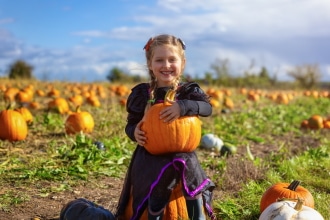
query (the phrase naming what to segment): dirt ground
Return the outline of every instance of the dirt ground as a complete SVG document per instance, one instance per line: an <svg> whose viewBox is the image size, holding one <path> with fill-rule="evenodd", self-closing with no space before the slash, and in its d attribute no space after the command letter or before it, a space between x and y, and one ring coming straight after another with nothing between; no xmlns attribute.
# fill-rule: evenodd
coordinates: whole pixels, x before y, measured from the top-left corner
<svg viewBox="0 0 330 220"><path fill-rule="evenodd" d="M46 195L41 194L43 188L49 188L56 184L51 182L43 181L28 185L18 186L14 183L9 184L7 187L0 189L0 195L5 194L8 190L21 192L25 195L30 195L26 202L13 206L8 210L0 210L0 220L36 220L40 219L47 220L55 220L59 219L61 208L70 201L79 198L84 198L94 202L100 205L114 213L123 183L123 178L118 178L105 177L94 181L83 181L79 183L74 187L70 189ZM257 170L250 160L237 160L237 158L245 157L246 153L246 148L238 146L238 153L227 158L219 157L219 159L226 159L230 165L224 174L218 174L212 169L206 171L209 176L222 179L222 185L217 187L214 192L214 199L220 199L226 193L231 193L234 195L240 188L242 182L249 179L262 179L264 171L261 168ZM293 146L292 149L288 149L288 154L293 155L312 147L319 147L319 141L311 136L296 137L293 135L284 137L276 137L280 139L279 143L287 142L289 146ZM270 153L279 151L279 146L272 144L256 144L249 146L254 157L266 158Z"/></svg>

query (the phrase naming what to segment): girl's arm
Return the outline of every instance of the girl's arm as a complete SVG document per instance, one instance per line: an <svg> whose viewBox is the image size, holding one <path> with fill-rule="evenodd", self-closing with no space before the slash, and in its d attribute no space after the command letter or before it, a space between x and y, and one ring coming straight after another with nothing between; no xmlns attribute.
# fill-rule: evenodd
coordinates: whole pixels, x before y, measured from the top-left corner
<svg viewBox="0 0 330 220"><path fill-rule="evenodd" d="M184 99L186 100L178 100L177 103L179 104L180 108L180 116L184 116L197 115L204 117L210 116L212 113L212 107L210 103L203 101L199 101Z"/></svg>
<svg viewBox="0 0 330 220"><path fill-rule="evenodd" d="M197 83L187 83L182 85L182 86L179 90L178 99L177 103L179 104L180 108L180 116L194 115L198 115L204 117L210 116L212 113L212 106L209 102L209 98L207 94L201 89Z"/></svg>
<svg viewBox="0 0 330 220"><path fill-rule="evenodd" d="M128 137L133 141L137 141L134 134L136 128L138 123L141 121L144 115L144 111L148 98L148 87L146 83L143 83L138 85L133 88L131 93L128 98L127 101L126 109L128 113L127 119L127 123L125 129L125 131Z"/></svg>

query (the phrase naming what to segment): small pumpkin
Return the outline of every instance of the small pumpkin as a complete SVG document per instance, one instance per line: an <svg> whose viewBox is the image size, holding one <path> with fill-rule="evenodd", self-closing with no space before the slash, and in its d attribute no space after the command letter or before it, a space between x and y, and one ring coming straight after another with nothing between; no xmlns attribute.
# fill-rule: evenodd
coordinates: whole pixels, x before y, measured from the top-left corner
<svg viewBox="0 0 330 220"><path fill-rule="evenodd" d="M31 125L33 122L33 116L29 109L25 107L21 107L17 108L14 110L20 113L21 113L25 120L28 125Z"/></svg>
<svg viewBox="0 0 330 220"><path fill-rule="evenodd" d="M326 120L324 120L323 123L324 127L323 125L323 128L328 129L330 129L330 119Z"/></svg>
<svg viewBox="0 0 330 220"><path fill-rule="evenodd" d="M300 125L301 128L304 129L308 129L309 128L308 121L307 119L306 119L302 121Z"/></svg>
<svg viewBox="0 0 330 220"><path fill-rule="evenodd" d="M210 105L211 103L212 107L216 108L220 107L220 102L216 99L212 97L210 100Z"/></svg>
<svg viewBox="0 0 330 220"><path fill-rule="evenodd" d="M217 151L215 152L220 152L222 147L223 147L224 143L221 139L214 134L210 133L202 136L200 144L201 147L206 149L208 150Z"/></svg>
<svg viewBox="0 0 330 220"><path fill-rule="evenodd" d="M87 133L91 133L93 130L95 125L93 116L88 112L86 111L80 111L80 107L79 105L76 109L76 112L71 113L68 117L65 122L65 129L67 134L75 134L81 132Z"/></svg>
<svg viewBox="0 0 330 220"><path fill-rule="evenodd" d="M288 94L281 93L279 94L278 94L275 101L277 102L275 103L281 104L285 104L285 105L289 103L289 99L287 95Z"/></svg>
<svg viewBox="0 0 330 220"><path fill-rule="evenodd" d="M48 103L48 107L49 109L54 110L59 113L61 114L65 114L69 112L69 105L66 99L61 97L57 97L55 98Z"/></svg>
<svg viewBox="0 0 330 220"><path fill-rule="evenodd" d="M68 99L69 101L70 102L76 106L78 106L82 105L84 101L83 96L77 94L77 95L70 96Z"/></svg>
<svg viewBox="0 0 330 220"><path fill-rule="evenodd" d="M18 141L20 141L26 139L28 133L28 129L26 121L22 115L21 113L12 109L5 109L7 110L2 110L0 113L0 128L1 126L0 133L0 139L3 140L7 140L11 142Z"/></svg>
<svg viewBox="0 0 330 220"><path fill-rule="evenodd" d="M15 100L20 103L27 103L32 101L33 96L34 95L29 92L22 90L20 90L15 96Z"/></svg>
<svg viewBox="0 0 330 220"><path fill-rule="evenodd" d="M260 211L261 213L271 204L279 199L286 198L295 199L300 198L304 200L304 205L314 208L314 199L312 195L309 191L309 190L301 186L299 186L300 182L301 181L295 180L290 183L291 184L280 182L275 184L268 188L263 194L260 203Z"/></svg>
<svg viewBox="0 0 330 220"><path fill-rule="evenodd" d="M9 87L9 89L8 87L4 93L4 100L8 102L12 102L15 101L15 97L16 95L20 90L17 88L13 87Z"/></svg>
<svg viewBox="0 0 330 220"><path fill-rule="evenodd" d="M99 99L96 95L90 95L90 96L86 98L86 102L90 105L96 107L100 107L101 105L101 103Z"/></svg>
<svg viewBox="0 0 330 220"><path fill-rule="evenodd" d="M310 207L306 206L303 205L303 200L299 198L298 197L297 202L285 200L275 202L268 206L261 214L259 218L259 220L267 220L271 219L282 220L304 220L308 219L319 220L324 220L323 216L317 211L314 209Z"/></svg>
<svg viewBox="0 0 330 220"><path fill-rule="evenodd" d="M83 198L79 198L71 201L64 205L61 210L60 215L60 220L95 220L95 219L102 220L115 220L115 218L113 214L108 210L101 206L100 206L93 202Z"/></svg>
<svg viewBox="0 0 330 220"><path fill-rule="evenodd" d="M196 149L199 144L201 137L201 122L198 116L185 116L181 117L170 123L164 121L159 119L159 112L172 104L167 100L174 100L175 92L174 90L169 90L165 97L164 103L158 103L153 105L146 113L144 119L141 129L146 133L147 140L145 146L146 150L152 154L161 154L173 152L190 152Z"/></svg>
<svg viewBox="0 0 330 220"><path fill-rule="evenodd" d="M308 120L308 122L309 128L314 129L319 129L323 128L324 124L323 126L323 117L319 115L315 114L316 115L312 115Z"/></svg>
<svg viewBox="0 0 330 220"><path fill-rule="evenodd" d="M228 157L230 155L236 154L237 150L237 147L234 145L230 143L226 142L224 142L224 144L221 148L220 152L220 156L226 156Z"/></svg>

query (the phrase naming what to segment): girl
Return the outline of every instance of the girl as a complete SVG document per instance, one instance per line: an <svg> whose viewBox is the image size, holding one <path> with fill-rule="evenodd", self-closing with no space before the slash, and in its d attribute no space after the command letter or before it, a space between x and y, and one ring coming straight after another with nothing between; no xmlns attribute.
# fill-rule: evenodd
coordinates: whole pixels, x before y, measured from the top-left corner
<svg viewBox="0 0 330 220"><path fill-rule="evenodd" d="M127 105L128 116L125 131L129 138L138 143L137 147L134 153L126 176L125 181L118 205L116 214L118 219L122 219L131 194L133 198L133 215L130 219L139 219L146 208L148 209L148 220L161 220L172 191L179 182L183 183L182 188L184 191L189 219L193 220L197 220L205 219L204 210L206 210L207 214L214 219L213 212L211 208L212 192L215 186L205 173L199 164L197 156L195 152L185 153L173 153L161 155L153 155L147 152L143 146L147 140L144 131L141 129L142 121L145 111L152 105L163 100L166 93L170 88L176 90L176 101L172 102L171 106L164 109L160 114L160 118L166 122L170 122L182 116L190 115L209 116L213 112L207 96L196 83L180 83L180 77L182 76L186 61L184 52L185 48L184 42L179 38L169 35L159 35L150 39L144 47L149 73L151 79L150 83L142 83L134 87L128 98Z"/></svg>

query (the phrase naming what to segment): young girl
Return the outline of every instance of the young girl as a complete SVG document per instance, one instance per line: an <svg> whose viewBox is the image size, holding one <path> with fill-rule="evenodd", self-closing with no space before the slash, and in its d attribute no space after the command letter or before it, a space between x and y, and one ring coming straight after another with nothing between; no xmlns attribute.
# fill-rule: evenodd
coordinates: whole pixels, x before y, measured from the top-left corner
<svg viewBox="0 0 330 220"><path fill-rule="evenodd" d="M186 61L184 52L185 48L184 42L179 38L169 35L159 35L149 39L144 48L151 81L149 83L142 83L134 87L128 98L127 105L128 116L125 130L128 137L138 144L131 161L119 201L116 214L118 219L122 219L126 208L129 203L130 195L133 199L133 215L130 219L139 219L146 208L148 209L148 220L161 220L164 213L164 209L169 201L170 195L177 184L182 183L182 188L184 192L189 219L194 220L206 219L204 213L204 209L210 218L214 219L211 206L214 184L206 175L199 163L197 156L195 152L185 153L173 153L161 155L152 155L142 146L148 141L143 130L141 130L142 121L144 114L149 107L155 103L162 102L166 93L170 89L176 90L176 101L173 101L171 106L164 109L160 114L160 119L166 122L170 122L182 116L190 115L209 116L212 112L212 108L209 102L208 97L196 83L181 83L180 78L182 76Z"/></svg>

